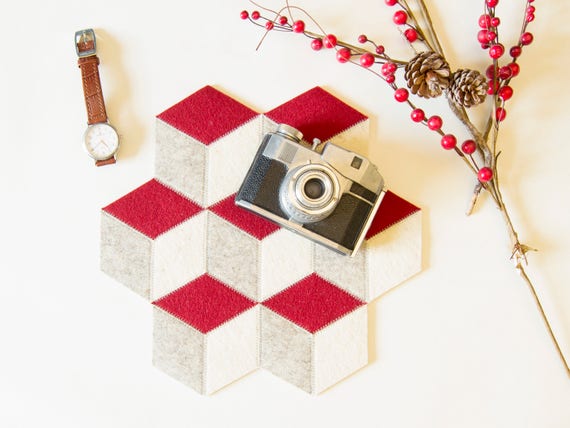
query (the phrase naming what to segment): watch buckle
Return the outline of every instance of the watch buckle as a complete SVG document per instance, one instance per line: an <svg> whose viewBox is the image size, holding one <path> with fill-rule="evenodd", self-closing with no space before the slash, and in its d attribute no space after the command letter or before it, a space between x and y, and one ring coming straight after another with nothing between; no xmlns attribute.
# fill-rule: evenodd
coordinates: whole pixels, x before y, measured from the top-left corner
<svg viewBox="0 0 570 428"><path fill-rule="evenodd" d="M84 57L91 56L96 54L96 40L95 33L93 29L86 29L75 32L75 42L76 52L79 57Z"/></svg>

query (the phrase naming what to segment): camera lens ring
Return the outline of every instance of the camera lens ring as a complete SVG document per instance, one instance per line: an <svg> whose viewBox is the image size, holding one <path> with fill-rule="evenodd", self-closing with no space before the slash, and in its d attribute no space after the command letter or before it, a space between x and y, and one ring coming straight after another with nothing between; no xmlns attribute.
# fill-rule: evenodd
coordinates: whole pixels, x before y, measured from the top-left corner
<svg viewBox="0 0 570 428"><path fill-rule="evenodd" d="M322 164L307 164L292 170L287 175L283 181L280 191L280 200L282 208L288 213L291 219L300 223L313 223L321 220L329 216L335 208L341 196L341 188L340 183L336 175L332 169ZM323 190L322 194L316 198L311 198L305 191L306 184L314 180L322 184Z"/></svg>
<svg viewBox="0 0 570 428"><path fill-rule="evenodd" d="M316 209L324 206L330 201L333 195L333 184L330 175L321 170L308 170L300 174L299 174L295 181L294 189L295 191L295 197L300 204L308 209ZM315 198L309 196L306 191L307 185L310 182L318 182L321 186L322 190L322 194Z"/></svg>

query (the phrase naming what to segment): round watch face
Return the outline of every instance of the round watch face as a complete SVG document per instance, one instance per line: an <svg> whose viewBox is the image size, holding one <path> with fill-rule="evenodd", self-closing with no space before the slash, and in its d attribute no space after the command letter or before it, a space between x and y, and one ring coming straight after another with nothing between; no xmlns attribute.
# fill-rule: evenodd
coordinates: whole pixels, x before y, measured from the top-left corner
<svg viewBox="0 0 570 428"><path fill-rule="evenodd" d="M110 158L117 152L119 145L119 138L115 129L107 123L99 123L90 125L85 132L84 137L84 142L86 150L91 157L96 160L105 160Z"/></svg>

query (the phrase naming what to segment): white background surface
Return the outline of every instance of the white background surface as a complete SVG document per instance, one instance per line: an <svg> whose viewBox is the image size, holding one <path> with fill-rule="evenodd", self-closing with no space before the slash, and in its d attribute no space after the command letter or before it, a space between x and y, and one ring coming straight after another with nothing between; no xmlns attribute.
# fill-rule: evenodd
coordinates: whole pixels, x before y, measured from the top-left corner
<svg viewBox="0 0 570 428"><path fill-rule="evenodd" d="M252 7L244 0L190 2L78 1L15 2L0 15L0 109L3 161L0 170L2 200L0 350L0 427L322 427L570 427L570 378L563 368L530 295L509 262L510 251L502 220L486 197L470 219L463 215L474 181L457 157L439 148L439 137L408 120L409 109L392 101L392 92L383 82L353 66L337 64L331 52L313 53L302 35L272 34L255 53L262 31L239 19L240 10ZM424 271L370 306L370 365L322 395L314 398L261 370L211 397L202 397L151 367L151 305L98 271L99 209L153 177L154 116L206 84L212 84L258 111L265 111L318 84L372 117L371 152L391 189L424 208ZM568 128L570 13L565 2L537 1L537 19L529 28L537 37L520 59L521 75L513 81L515 92L501 133L503 193L523 241L541 250L531 255L529 268L565 353L570 360L570 257ZM74 31L88 27L97 29L101 74L110 120L120 131L123 144L118 165L96 169L80 145L86 117L73 43ZM353 43L360 33L385 42L393 56L412 57L391 21L392 12L381 0L339 1L301 1L329 32ZM482 1L426 0L453 68L485 68L489 59L475 41ZM518 34L524 2L513 0L500 5L503 41L509 47ZM447 111L444 101L426 105L431 114ZM449 119L450 129L465 138L460 127ZM275 8L283 2L270 0L264 3Z"/></svg>

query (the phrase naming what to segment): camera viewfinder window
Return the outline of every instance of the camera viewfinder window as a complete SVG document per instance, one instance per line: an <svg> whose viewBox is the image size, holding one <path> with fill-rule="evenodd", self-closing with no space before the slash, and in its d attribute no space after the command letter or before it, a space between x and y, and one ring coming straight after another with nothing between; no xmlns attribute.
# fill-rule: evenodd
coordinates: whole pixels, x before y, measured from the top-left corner
<svg viewBox="0 0 570 428"><path fill-rule="evenodd" d="M352 161L351 166L356 169L359 169L361 166L363 161L362 160L362 159L356 156L354 156Z"/></svg>

